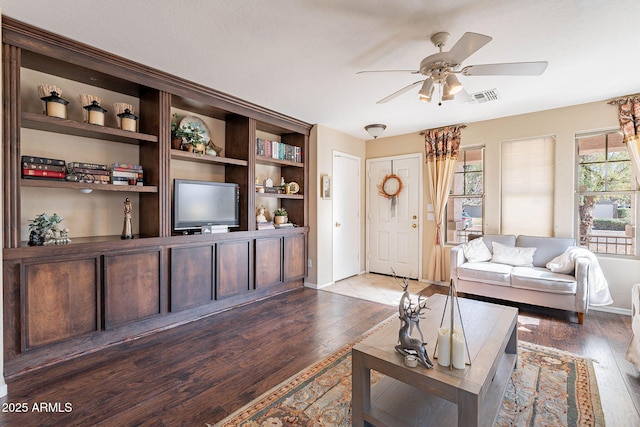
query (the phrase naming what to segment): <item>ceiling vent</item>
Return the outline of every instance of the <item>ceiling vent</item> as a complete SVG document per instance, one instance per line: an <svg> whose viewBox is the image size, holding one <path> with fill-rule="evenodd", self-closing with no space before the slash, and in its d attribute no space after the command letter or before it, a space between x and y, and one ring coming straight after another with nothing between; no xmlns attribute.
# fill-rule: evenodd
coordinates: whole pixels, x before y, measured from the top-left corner
<svg viewBox="0 0 640 427"><path fill-rule="evenodd" d="M498 100L499 96L495 89L488 90L469 94L470 98L468 104L478 104Z"/></svg>

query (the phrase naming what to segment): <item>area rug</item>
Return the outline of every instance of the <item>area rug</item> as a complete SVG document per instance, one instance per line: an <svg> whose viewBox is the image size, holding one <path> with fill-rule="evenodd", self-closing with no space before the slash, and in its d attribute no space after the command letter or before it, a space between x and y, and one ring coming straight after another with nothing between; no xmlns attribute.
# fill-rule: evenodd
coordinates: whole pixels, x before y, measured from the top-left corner
<svg viewBox="0 0 640 427"><path fill-rule="evenodd" d="M495 426L605 426L592 360L576 355L521 341L518 347L518 362L508 385ZM351 348L354 343L292 377L215 425L229 427L351 426ZM372 371L372 387L382 376Z"/></svg>

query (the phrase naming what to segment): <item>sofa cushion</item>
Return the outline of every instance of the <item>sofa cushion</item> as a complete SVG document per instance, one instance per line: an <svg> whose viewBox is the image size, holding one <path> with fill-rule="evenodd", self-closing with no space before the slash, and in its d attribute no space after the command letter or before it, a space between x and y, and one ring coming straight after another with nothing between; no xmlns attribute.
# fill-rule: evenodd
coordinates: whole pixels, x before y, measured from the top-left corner
<svg viewBox="0 0 640 427"><path fill-rule="evenodd" d="M492 247L493 242L497 242L505 245L514 246L516 245L516 235L504 235L490 234L486 234L482 236L482 237L485 244L493 254L493 245Z"/></svg>
<svg viewBox="0 0 640 427"><path fill-rule="evenodd" d="M547 263L563 253L570 246L575 245L575 239L570 238L542 237L521 235L517 237L516 246L521 247L536 247L537 249L533 258L533 265L536 267L545 267Z"/></svg>
<svg viewBox="0 0 640 427"><path fill-rule="evenodd" d="M511 276L511 286L515 288L527 289L552 293L565 294L576 294L576 280L574 276L564 274L554 273L545 268L514 267Z"/></svg>
<svg viewBox="0 0 640 427"><path fill-rule="evenodd" d="M536 248L532 248L518 247L506 245L497 242L493 242L493 255L491 259L491 263L498 263L516 266L520 266L533 267L533 258Z"/></svg>
<svg viewBox="0 0 640 427"><path fill-rule="evenodd" d="M488 262L467 262L457 268L458 279L463 280L482 282L497 285L510 286L510 275L513 267L508 265Z"/></svg>
<svg viewBox="0 0 640 427"><path fill-rule="evenodd" d="M491 252L483 241L482 237L471 240L463 245L463 252L466 259L470 262L476 262L489 261L492 256Z"/></svg>

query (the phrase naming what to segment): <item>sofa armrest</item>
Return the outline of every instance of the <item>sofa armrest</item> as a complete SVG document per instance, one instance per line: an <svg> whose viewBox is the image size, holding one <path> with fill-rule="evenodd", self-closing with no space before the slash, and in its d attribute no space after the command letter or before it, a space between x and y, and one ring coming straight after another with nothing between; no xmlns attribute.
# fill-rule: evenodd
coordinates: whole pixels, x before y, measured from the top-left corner
<svg viewBox="0 0 640 427"><path fill-rule="evenodd" d="M457 282L457 268L463 264L467 261L464 254L462 245L457 245L459 246L452 247L450 251L450 276L453 281L454 279L454 284L458 283Z"/></svg>
<svg viewBox="0 0 640 427"><path fill-rule="evenodd" d="M575 270L574 274L576 279L576 296L575 307L577 312L581 313L585 313L588 311L589 289L589 285L588 281L589 275L588 273L590 261L587 257L579 257L575 259Z"/></svg>

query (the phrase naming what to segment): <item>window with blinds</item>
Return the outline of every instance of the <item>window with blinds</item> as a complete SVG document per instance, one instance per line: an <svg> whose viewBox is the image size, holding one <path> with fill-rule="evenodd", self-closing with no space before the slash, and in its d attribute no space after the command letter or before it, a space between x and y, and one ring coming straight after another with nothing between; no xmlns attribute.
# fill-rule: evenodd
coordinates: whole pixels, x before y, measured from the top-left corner
<svg viewBox="0 0 640 427"><path fill-rule="evenodd" d="M554 222L555 142L555 137L551 136L531 139L501 142L501 234L507 234L541 236L553 236Z"/></svg>

